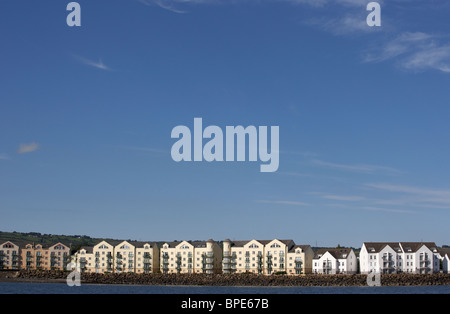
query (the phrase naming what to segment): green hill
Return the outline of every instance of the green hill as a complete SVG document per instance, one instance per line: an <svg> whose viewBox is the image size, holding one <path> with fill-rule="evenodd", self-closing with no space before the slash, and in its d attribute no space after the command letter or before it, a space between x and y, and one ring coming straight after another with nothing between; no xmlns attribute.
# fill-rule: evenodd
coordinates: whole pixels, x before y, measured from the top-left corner
<svg viewBox="0 0 450 314"><path fill-rule="evenodd" d="M84 235L63 235L43 234L36 232L20 233L22 232L6 232L0 231L0 243L10 241L18 245L23 245L29 243L35 243L48 244L52 245L56 243L60 242L66 245L71 246L73 252L77 250L82 246L92 246L103 240L112 240L110 239L94 238Z"/></svg>

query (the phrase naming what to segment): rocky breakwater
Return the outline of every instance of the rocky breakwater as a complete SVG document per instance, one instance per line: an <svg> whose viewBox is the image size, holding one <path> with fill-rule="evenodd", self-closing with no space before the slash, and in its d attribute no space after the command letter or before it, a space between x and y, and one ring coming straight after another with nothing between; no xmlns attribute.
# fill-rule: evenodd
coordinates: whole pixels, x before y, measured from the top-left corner
<svg viewBox="0 0 450 314"><path fill-rule="evenodd" d="M216 274L212 275L200 274L159 274L113 273L102 274L92 273L82 273L81 278L81 284L118 284L141 285L179 285L202 286L367 286L367 275L358 274L352 275L305 275L299 276L273 275L269 276L249 274ZM416 274L390 274L381 276L381 285L386 286L411 286L434 285L450 285L450 274L430 274L426 275ZM56 282L64 282L70 272L54 271L35 271L19 271L15 277L17 281Z"/></svg>

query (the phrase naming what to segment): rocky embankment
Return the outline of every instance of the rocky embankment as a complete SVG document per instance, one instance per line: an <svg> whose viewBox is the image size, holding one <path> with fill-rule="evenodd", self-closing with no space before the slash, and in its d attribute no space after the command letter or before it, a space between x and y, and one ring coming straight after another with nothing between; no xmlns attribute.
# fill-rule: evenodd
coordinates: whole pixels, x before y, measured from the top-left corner
<svg viewBox="0 0 450 314"><path fill-rule="evenodd" d="M143 285L180 285L203 286L367 286L367 275L355 274L357 275L311 275L295 276L279 275L265 276L250 274L216 274L212 275L196 274L145 274L125 273L117 274L113 273L107 274L86 273L81 275L81 284L120 284ZM409 286L432 285L450 285L450 274L443 274L442 273L425 275L415 274L390 274L381 276L381 285L386 286ZM18 271L0 275L0 281L37 282L65 282L68 272L52 271Z"/></svg>

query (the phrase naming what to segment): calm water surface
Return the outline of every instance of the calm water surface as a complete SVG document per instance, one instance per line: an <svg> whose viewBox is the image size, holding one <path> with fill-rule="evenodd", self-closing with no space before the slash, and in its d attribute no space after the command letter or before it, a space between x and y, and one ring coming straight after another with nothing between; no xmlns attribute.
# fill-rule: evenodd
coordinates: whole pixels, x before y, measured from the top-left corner
<svg viewBox="0 0 450 314"><path fill-rule="evenodd" d="M450 294L450 286L426 286L392 287L323 287L220 287L198 286L161 286L127 285L93 285L83 284L79 287L70 287L65 284L43 283L0 283L0 294Z"/></svg>

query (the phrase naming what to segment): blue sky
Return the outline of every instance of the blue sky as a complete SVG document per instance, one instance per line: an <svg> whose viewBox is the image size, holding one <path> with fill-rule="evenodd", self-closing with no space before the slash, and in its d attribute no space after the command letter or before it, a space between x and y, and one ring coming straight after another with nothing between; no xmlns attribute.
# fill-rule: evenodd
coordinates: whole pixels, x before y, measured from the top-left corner
<svg viewBox="0 0 450 314"><path fill-rule="evenodd" d="M380 0L382 26L373 28L366 25L366 0L315 1L301 0L228 1L216 0L169 1L155 0L80 1L82 27L69 27L66 23L66 2L13 0L0 2L0 230L60 234L84 234L96 237L144 240L290 238L299 244L360 246L363 241L435 241L438 245L449 244L450 192L450 123L450 26L448 1ZM174 162L171 158L171 130L178 125L193 127L194 117L203 117L203 125L280 126L280 166L276 173L260 173L259 162Z"/></svg>

